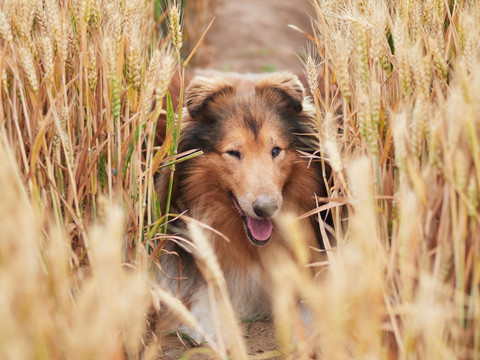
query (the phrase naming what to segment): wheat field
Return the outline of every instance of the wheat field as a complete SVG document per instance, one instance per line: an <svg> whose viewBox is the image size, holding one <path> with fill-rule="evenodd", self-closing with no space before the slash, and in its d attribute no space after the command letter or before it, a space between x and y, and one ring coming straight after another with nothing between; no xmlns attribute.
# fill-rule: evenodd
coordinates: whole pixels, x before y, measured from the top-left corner
<svg viewBox="0 0 480 360"><path fill-rule="evenodd" d="M278 351L249 357L231 309L226 291L202 229L192 228L192 236L199 249L199 262L211 283L212 293L233 330L209 342L208 353L212 358L235 359L281 357L289 359L317 358L334 359L480 359L480 193L480 1L466 0L311 0L315 15L310 29L302 29L307 45L301 56L317 113L319 149L315 156L333 168L333 180L329 185L329 206L334 218L336 247L326 242L326 262L306 265L302 260L305 249L295 224L285 218L285 227L297 255L274 275L277 282L273 305ZM154 359L161 354L162 339L148 333L149 314L165 305L201 333L202 329L184 306L156 285L157 257L165 240L166 214L162 214L153 188L153 176L160 166L172 166L193 154L177 154L182 108L173 109L167 89L174 73L182 80L194 51L182 52L183 26L191 20L182 17L181 4L139 0L0 0L0 359ZM158 116L166 116L168 137L161 147L154 142ZM299 301L312 315L307 328L301 319ZM304 267L311 266L324 275L318 280Z"/></svg>

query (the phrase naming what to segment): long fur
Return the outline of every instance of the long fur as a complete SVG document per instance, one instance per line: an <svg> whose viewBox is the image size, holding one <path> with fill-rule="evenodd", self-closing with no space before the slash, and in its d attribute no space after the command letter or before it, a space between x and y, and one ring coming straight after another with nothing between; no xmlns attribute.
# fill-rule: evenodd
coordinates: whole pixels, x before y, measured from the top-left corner
<svg viewBox="0 0 480 360"><path fill-rule="evenodd" d="M186 106L188 113L183 121L179 150L201 149L203 154L178 165L175 175L172 197L172 208L177 212L183 212L206 223L226 236L230 241L212 233L211 240L227 282L232 303L239 317L268 315L270 286L269 267L275 266L275 255L284 245L284 240L278 227L274 226L270 241L262 246L254 245L247 235L245 222L239 214L239 207L246 213L255 216L250 205L258 195L269 194L279 209L274 218L283 212L289 212L300 215L316 207L314 194L321 197L326 195L318 163L310 162L299 155L299 150L312 152L314 115L310 101L304 94L304 88L296 76L290 73L277 73L259 79L250 93L241 92L237 94L237 88L231 79L196 77L186 90ZM214 336L208 304L206 285L190 253L171 242L166 247L160 263L167 276L162 276L161 281L179 295L204 326ZM309 245L318 247L315 222L310 219L301 220ZM169 175L167 169L156 182L160 202L165 204ZM280 156L272 156L273 146L281 149ZM182 328L181 330L200 340L196 334ZM240 159L232 155L232 149L240 153ZM182 229L182 223L176 223L177 230ZM234 205L234 196L238 202L238 206Z"/></svg>

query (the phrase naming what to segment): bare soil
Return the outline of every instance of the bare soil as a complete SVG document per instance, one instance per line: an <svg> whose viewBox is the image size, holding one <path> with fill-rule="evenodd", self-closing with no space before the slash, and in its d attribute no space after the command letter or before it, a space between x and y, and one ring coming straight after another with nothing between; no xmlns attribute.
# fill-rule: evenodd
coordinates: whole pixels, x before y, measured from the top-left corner
<svg viewBox="0 0 480 360"><path fill-rule="evenodd" d="M275 338L275 334L271 320L262 320L251 323L241 323L246 345L249 355L253 355L260 356L264 359L279 359ZM183 357L194 360L203 360L212 359L211 350L206 346L202 346L198 347L189 340L181 337L180 335L173 334L166 336L163 340L162 349L162 353L159 359L164 360L168 360L177 359Z"/></svg>
<svg viewBox="0 0 480 360"><path fill-rule="evenodd" d="M195 56L194 67L221 71L245 73L254 73L289 70L295 73L303 72L298 56L300 49L306 46L308 41L305 36L287 26L292 24L311 34L310 16L314 14L310 0L214 0L209 2L211 12L216 18L204 42ZM244 323L243 326L248 353L252 355L266 355L262 358L277 358L269 353L276 349L275 332L271 320L264 320L253 323ZM169 335L163 341L161 360L176 359L186 354L191 354L191 359L208 359L212 358L204 350L193 347L189 340L181 339L176 335ZM188 1L185 20L188 25L189 16L200 15L198 8L188 9ZM202 8L202 15L206 25L210 20ZM195 32L201 34L197 28ZM200 23L196 19L195 24Z"/></svg>

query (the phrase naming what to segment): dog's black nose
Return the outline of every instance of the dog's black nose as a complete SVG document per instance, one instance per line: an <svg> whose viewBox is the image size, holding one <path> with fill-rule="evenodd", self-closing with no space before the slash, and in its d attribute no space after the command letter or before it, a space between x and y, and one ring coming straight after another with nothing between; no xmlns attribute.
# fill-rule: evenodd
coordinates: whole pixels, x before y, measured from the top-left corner
<svg viewBox="0 0 480 360"><path fill-rule="evenodd" d="M254 201L252 205L254 211L257 216L265 218L272 217L278 209L278 207L275 200L271 197L267 196L260 196Z"/></svg>

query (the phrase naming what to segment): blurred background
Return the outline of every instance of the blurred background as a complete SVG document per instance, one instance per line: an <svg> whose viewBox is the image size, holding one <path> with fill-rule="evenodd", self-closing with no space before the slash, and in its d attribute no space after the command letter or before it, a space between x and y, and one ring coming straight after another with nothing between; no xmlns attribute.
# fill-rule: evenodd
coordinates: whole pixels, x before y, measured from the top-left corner
<svg viewBox="0 0 480 360"><path fill-rule="evenodd" d="M246 0L242 1L230 0L186 0L182 2L185 19L185 32L183 53L187 57L189 52L195 45L211 19L215 17L213 24L198 52L192 60L192 66L199 68L207 68L223 71L246 72L269 72L281 70L290 70L296 72L300 70L301 65L297 57L300 47L305 46L307 39L300 33L288 27L290 23L311 34L310 17L313 13L313 9L309 0L290 1L286 0ZM161 8L168 8L163 3Z"/></svg>

